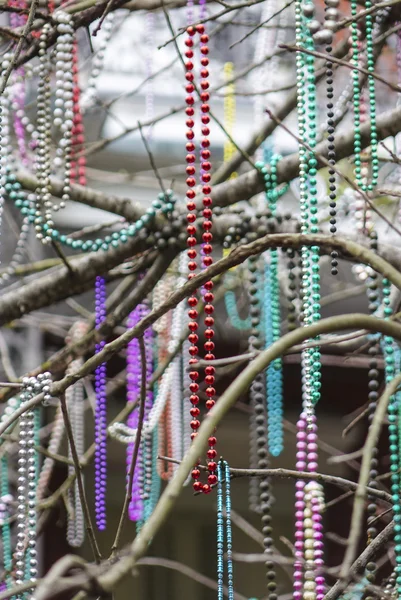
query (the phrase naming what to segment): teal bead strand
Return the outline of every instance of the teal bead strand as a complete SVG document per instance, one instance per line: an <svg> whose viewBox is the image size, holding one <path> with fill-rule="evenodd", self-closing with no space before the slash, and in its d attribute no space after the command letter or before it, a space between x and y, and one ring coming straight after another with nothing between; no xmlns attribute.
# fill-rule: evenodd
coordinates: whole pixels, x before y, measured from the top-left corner
<svg viewBox="0 0 401 600"><path fill-rule="evenodd" d="M283 407L282 362L280 357L268 366L266 374L267 416L268 424L268 448L271 455L276 457L280 455L283 449ZM264 278L264 295L263 306L265 343L268 348L280 338L281 317L280 302L280 290L278 274L278 251L274 247L265 255L268 262L265 267ZM273 217L276 216L278 199L287 190L286 186L278 190L277 179L277 165L282 156L272 155L270 161L270 165L266 167L263 163L257 162L256 166L264 177L265 195L268 207Z"/></svg>
<svg viewBox="0 0 401 600"><path fill-rule="evenodd" d="M112 248L117 248L128 242L128 240L135 237L152 223L158 213L169 215L173 210L177 199L171 190L167 190L166 194L160 193L157 200L153 201L151 206L146 211L144 215L135 222L131 223L117 231L101 238L83 240L74 238L70 236L62 234L52 225L50 235L52 240L72 249L81 252L107 251ZM8 173L5 188L9 199L13 201L15 205L34 227L37 235L42 236L41 239L48 235L49 226L45 223L37 221L36 208L34 195L26 195L14 174Z"/></svg>

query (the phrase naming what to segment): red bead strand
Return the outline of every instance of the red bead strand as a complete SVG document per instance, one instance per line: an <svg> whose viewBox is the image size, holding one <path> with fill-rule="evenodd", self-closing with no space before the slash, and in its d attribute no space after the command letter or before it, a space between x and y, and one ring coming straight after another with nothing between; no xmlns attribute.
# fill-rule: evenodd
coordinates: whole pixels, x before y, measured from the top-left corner
<svg viewBox="0 0 401 600"><path fill-rule="evenodd" d="M212 205L210 180L211 176L209 125L210 120L208 68L209 38L202 23L194 27L188 27L185 43L187 49L185 53L187 60L185 64L187 85L186 84L187 145L186 167L187 179L187 241L189 262L188 267L189 271L188 279L192 279L198 266L198 258L195 222L196 218L195 192L196 180L194 127L195 123L194 96L195 89L194 80L194 37L197 33L200 37L201 68L200 95L201 102L200 115L202 125L200 145L200 183L202 188L203 204L202 240L203 244L203 253L202 266L207 269L212 263ZM214 321L213 316L214 308L213 281L207 281L202 288L205 305L205 327L204 360L209 361L214 360ZM200 471L196 465L192 471L193 487L196 492L209 493L217 480L216 472L217 466L215 460L217 453L215 449L216 438L212 436L208 440L209 448L207 455L208 482L203 484L200 480ZM189 349L190 358L189 363L190 367L198 361L199 350L198 345L198 312L196 308L198 303L197 292L188 299L189 309L188 314L190 321L188 325L190 332L188 338L191 345ZM192 417L191 425L192 431L191 439L195 438L200 425L199 394L199 372L193 369L189 373L191 381L190 388L191 394L190 399L192 406L190 413ZM215 368L211 365L205 368L206 399L206 407L209 411L215 405Z"/></svg>

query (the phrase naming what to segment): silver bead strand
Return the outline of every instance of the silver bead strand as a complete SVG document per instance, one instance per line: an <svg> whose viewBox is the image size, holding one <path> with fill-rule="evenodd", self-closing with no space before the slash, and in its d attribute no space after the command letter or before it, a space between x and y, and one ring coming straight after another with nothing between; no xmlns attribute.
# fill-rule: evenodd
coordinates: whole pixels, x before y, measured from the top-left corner
<svg viewBox="0 0 401 600"><path fill-rule="evenodd" d="M80 102L82 114L83 114L96 105L97 95L97 81L98 79L104 64L105 52L113 32L115 19L115 13L113 12L108 14L104 20L101 31L103 33L99 48L97 49L93 58L91 71L86 88L81 97Z"/></svg>
<svg viewBox="0 0 401 600"><path fill-rule="evenodd" d="M84 409L84 387L81 379L72 386L66 390L65 397L75 446L79 461L85 452ZM68 496L70 504L73 510L72 515L68 514L67 536L67 540L70 546L76 548L82 545L85 537L84 518L80 495L76 479L68 492ZM66 341L69 342L76 342L82 338L87 332L87 326L82 320L74 324ZM82 365L84 361L81 356L69 364L66 374L71 374L77 371ZM68 474L70 476L75 474L75 466L69 463ZM68 444L68 457L72 464L72 454L70 444Z"/></svg>
<svg viewBox="0 0 401 600"><path fill-rule="evenodd" d="M53 17L58 21L57 29L59 36L56 45L55 51L56 67L56 94L55 107L53 115L53 125L62 132L62 136L59 142L54 163L55 167L59 168L64 166L64 182L62 198L58 205L53 203L52 208L56 211L60 208L64 208L69 198L71 171L72 133L73 125L73 54L74 32L71 15L61 10L57 10Z"/></svg>
<svg viewBox="0 0 401 600"><path fill-rule="evenodd" d="M51 166L50 157L51 125L51 108L50 104L51 98L50 75L50 57L47 51L47 40L50 26L47 22L43 27L41 35L39 39L39 59L40 63L39 76L39 82L37 96L37 132L38 136L37 143L36 173L38 181L38 186L36 190L36 198L35 225L36 237L45 244L51 242L52 225L51 204L50 182ZM43 228L47 225L47 231Z"/></svg>

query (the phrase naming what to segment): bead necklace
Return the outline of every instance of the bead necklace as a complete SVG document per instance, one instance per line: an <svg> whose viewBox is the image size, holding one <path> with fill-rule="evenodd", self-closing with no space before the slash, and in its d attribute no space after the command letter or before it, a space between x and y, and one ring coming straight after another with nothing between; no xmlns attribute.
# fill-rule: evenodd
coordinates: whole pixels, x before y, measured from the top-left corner
<svg viewBox="0 0 401 600"><path fill-rule="evenodd" d="M50 454L58 454L64 435L64 420L61 408L61 404L57 408L53 423L51 435L48 445L48 450ZM38 481L37 490L37 498L38 502L44 498L46 494L55 463L55 460L49 456L46 456L43 462Z"/></svg>
<svg viewBox="0 0 401 600"><path fill-rule="evenodd" d="M2 456L0 463L0 520L2 547L3 566L5 571L5 580L3 583L6 589L12 586L12 579L11 575L12 569L11 529L10 524L11 509L13 501L13 497L10 493L9 486L9 471L8 456Z"/></svg>
<svg viewBox="0 0 401 600"><path fill-rule="evenodd" d="M289 248L286 252L288 259L287 267L288 269L288 277L289 281L288 283L287 308L288 332L296 329L297 325L296 321L297 321L295 300L297 299L297 291L296 276L294 271L296 266L294 261L296 253L293 249Z"/></svg>
<svg viewBox="0 0 401 600"><path fill-rule="evenodd" d="M194 131L195 122L193 118L195 114L194 104L195 80L193 59L194 36L199 34L201 45L200 94L201 104L200 108L203 137L200 142L200 180L202 191L203 217L202 250L203 255L202 266L207 269L212 263L212 208L211 189L209 124L210 120L208 68L209 38L205 31L205 24L200 24L195 27L189 25L185 42L187 49L185 53L187 60L185 64L187 85L186 90L187 140L186 149L188 153L186 157L187 189L187 241L189 262L188 266L189 272L188 279L192 279L198 266L196 259L198 254L195 248L197 243L195 222L196 218L195 190L196 182ZM190 367L198 361L199 350L197 344L199 338L196 332L198 328L198 297L194 294L188 298L189 309L188 314L190 321L188 325L190 333L188 337L191 344L189 352L191 403L191 416L192 440L196 437L200 422L199 395L199 372ZM214 360L213 323L213 281L207 281L202 288L205 315L204 322L205 326L204 361ZM201 484L199 468L192 469L193 487L195 491L209 493L217 480L216 471L216 439L213 434L208 441L209 448L207 455L208 483ZM207 365L205 372L206 394L208 398L205 409L210 410L215 404L214 374L215 368Z"/></svg>
<svg viewBox="0 0 401 600"><path fill-rule="evenodd" d="M401 593L401 508L400 485L400 476L399 472L401 451L401 426L400 395L395 393L390 399L388 407L388 424L390 458L391 490L393 506L394 532L394 540L395 544L394 549L395 559L396 589L399 597ZM400 367L400 357L399 350L391 336L384 336L383 341L383 352L385 364L385 384L388 385L399 371ZM390 304L390 294L391 284L387 278L383 278L382 282L382 286L384 310L384 316L388 319L392 312Z"/></svg>
<svg viewBox="0 0 401 600"><path fill-rule="evenodd" d="M329 167L328 169L329 181L330 217L330 232L335 236L337 229L336 224L337 204L336 173L334 169L336 161L335 140L334 106L333 101L334 96L333 83L333 64L330 57L326 62L326 94L327 102L326 106L327 110L328 156ZM326 48L326 53L330 56L333 51L331 38L333 37L332 30L336 25L338 18L338 10L339 0L325 0L325 27L328 32L328 44ZM331 253L331 275L338 275L338 252L334 250Z"/></svg>
<svg viewBox="0 0 401 600"><path fill-rule="evenodd" d="M95 392L96 396L95 419L95 509L96 523L99 530L102 531L106 529L106 494L107 472L107 457L106 453L107 439L107 409L106 386L106 363L103 363L95 369ZM106 318L106 285L103 277L98 276L96 279L95 290L95 324L97 330ZM105 347L105 341L102 340L96 344L95 352L98 353Z"/></svg>
<svg viewBox="0 0 401 600"><path fill-rule="evenodd" d="M56 70L56 93L55 107L53 115L53 125L60 130L61 134L56 153L55 167L63 167L63 189L60 203L56 205L49 203L49 209L58 210L65 207L66 203L70 198L71 168L71 161L74 113L73 108L73 90L74 64L73 60L74 50L74 30L72 26L72 16L58 9L53 16L57 22L57 28L58 36L55 48ZM50 197L50 180L48 186L48 192ZM50 169L46 175L50 178Z"/></svg>
<svg viewBox="0 0 401 600"><path fill-rule="evenodd" d="M11 92L7 87L0 99L0 125L2 130L1 135L0 162L0 174L2 183L0 189L0 227L1 225L5 197L15 199L21 195L25 198L25 194L22 190L22 186L19 182L15 182L11 187L8 182L8 175L11 168L15 168L15 159L11 144L10 121L10 109L15 105L11 101ZM24 257L29 228L28 218L24 217L15 250L6 270L0 276L0 285L7 283ZM5 54L3 59L2 68L7 68L3 65L10 61L11 55ZM18 109L15 114L19 113Z"/></svg>
<svg viewBox="0 0 401 600"><path fill-rule="evenodd" d="M231 82L234 76L234 66L232 62L228 62L224 64L224 78L227 83L224 98L224 127L231 137L233 137L236 117L236 107L235 88L235 84ZM236 149L233 143L230 139L225 139L223 157L224 162L229 161L235 153ZM237 174L232 172L230 179L236 178Z"/></svg>
<svg viewBox="0 0 401 600"><path fill-rule="evenodd" d="M175 372L177 363L181 372L181 363L179 355L168 366L159 384L153 405L143 425L142 435L144 440L149 439L157 429L169 398L170 392L177 396L181 396L174 387L177 383ZM170 354L175 351L181 339L182 324L185 313L185 301L183 301L175 308L171 321L171 333L169 333L168 316L164 315L155 325L154 329L160 334L167 331L166 339L163 344L164 354ZM109 434L122 443L135 444L137 428L120 423L115 423L109 427ZM189 445L189 435L183 435L178 432L183 429L176 422L176 418L182 415L182 403L171 421L172 431L178 430L174 442L174 451L178 452L177 456L181 459L185 450ZM186 258L184 253L180 258L179 270L181 274L176 285L180 287L186 282L184 265ZM165 299L165 292L159 298L160 285L158 284L154 291L153 298L153 307L155 308ZM153 437L153 444L156 442Z"/></svg>
<svg viewBox="0 0 401 600"><path fill-rule="evenodd" d="M264 374L260 373L252 382L250 390L251 417L250 421L251 467L255 466L259 469L265 469L269 467L267 441L267 420L265 396L266 392L266 384ZM261 513L264 553L266 557L265 565L266 569L268 600L277 600L275 564L269 558L273 544L271 523L272 519L270 512L272 502L270 481L268 477L258 477L250 486L250 507ZM260 290L263 284L260 274L257 257L250 257L248 263L250 274L250 311L252 322L252 327L249 339L249 350L253 352L261 350L263 343L262 328L260 328L262 308Z"/></svg>
<svg viewBox="0 0 401 600"><path fill-rule="evenodd" d="M72 433L78 458L81 459L85 451L85 422L84 399L84 386L82 380L78 380L74 385L66 389L65 398L71 426ZM77 480L75 479L74 483L69 489L68 495L72 513L68 515L67 540L71 547L79 547L83 544L85 535L84 518ZM79 341L87 332L87 326L83 321L79 321L72 326L67 342L74 343ZM71 362L67 370L66 374L72 374L78 371L83 364L84 360L81 356ZM70 460L68 471L69 476L75 475L75 466L72 464L73 458L70 446L68 443L68 456Z"/></svg>
<svg viewBox="0 0 401 600"><path fill-rule="evenodd" d="M217 596L218 600L223 600L224 596L224 553L226 550L227 562L227 578L228 600L233 600L234 596L233 579L232 540L231 513L231 503L230 472L228 464L225 460L219 460L217 467L217 568L217 578L218 592ZM225 498L223 498L223 481L225 489Z"/></svg>
<svg viewBox="0 0 401 600"><path fill-rule="evenodd" d="M282 362L280 358L269 365L266 373L267 385L267 401L268 435L269 452L274 456L279 456L283 448L282 401ZM266 347L270 346L280 338L281 313L280 308L280 289L278 275L278 249L271 249L266 256L270 256L270 261L265 267L265 298L264 302L265 314L265 339ZM261 163L257 162L255 166L259 168L264 177L265 187L265 194L268 206L272 216L276 216L277 200L287 190L288 186L284 186L281 190L277 190L277 163L281 159L281 155L273 155L269 169Z"/></svg>
<svg viewBox="0 0 401 600"><path fill-rule="evenodd" d="M242 318L239 315L236 303L236 295L235 291L231 289L226 289L224 296L225 308L231 324L235 328L242 331L251 329L251 320L249 316ZM230 233L228 233L223 240L223 257L228 256L232 240ZM225 282L228 288L233 280L231 269L225 273ZM234 270L238 273L238 268ZM234 231L230 232L234 234Z"/></svg>
<svg viewBox="0 0 401 600"><path fill-rule="evenodd" d="M80 107L83 115L91 108L95 106L98 99L97 82L103 68L105 57L105 53L112 35L115 21L115 12L109 12L104 20L100 31L95 38L99 41L99 46L94 53L89 78L84 90L80 97Z"/></svg>
<svg viewBox="0 0 401 600"><path fill-rule="evenodd" d="M138 453L132 489L132 498L128 508L128 514L131 521L142 521L144 514L144 502L149 496L152 477L152 440L150 436L143 436ZM132 339L127 348L127 401L132 402L140 399L141 375L141 364L139 344L137 339ZM146 377L147 387L153 371L153 332L149 327L144 334L146 365ZM130 316L127 322L127 327L132 328L149 313L149 306L144 302L136 308ZM139 406L128 417L127 423L130 428L138 429ZM152 409L153 399L153 392L147 388L145 403L145 419ZM127 481L128 481L134 447L132 443L127 446Z"/></svg>
<svg viewBox="0 0 401 600"><path fill-rule="evenodd" d="M351 15L354 19L351 24L352 51L351 64L355 67L352 73L353 81L354 130L355 179L358 185L364 192L373 190L377 182L379 168L379 164L377 152L378 148L376 121L376 108L375 81L373 76L374 68L373 35L372 36L373 24L373 19L371 14L366 14L365 19L366 53L366 66L368 73L367 79L370 119L371 161L371 182L367 183L364 179L364 175L361 164L361 138L360 127L361 121L360 98L358 62L358 54L360 47L358 29L358 22L355 18L357 15L357 0L350 0L351 10ZM364 9L369 10L372 6L372 0L366 0Z"/></svg>
<svg viewBox="0 0 401 600"><path fill-rule="evenodd" d="M26 196L21 189L21 185L17 181L15 175L7 174L6 190L8 185L10 192L13 192L13 197L16 207L20 209L23 215L28 215L28 219L30 223L35 223L35 229L37 233L37 237L42 240L45 231L48 233L52 239L74 250L78 250L82 252L91 252L101 250L107 251L111 248L118 248L121 244L125 244L131 238L135 237L152 223L158 213L160 213L167 216L171 214L177 199L171 190L167 190L165 194L159 194L158 199L153 201L151 206L146 210L145 214L136 221L103 238L90 239L84 240L62 234L53 226L49 233L48 224L42 226L40 221L36 222L38 218L36 209L33 205L32 195Z"/></svg>
<svg viewBox="0 0 401 600"><path fill-rule="evenodd" d="M19 420L18 461L18 468L17 507L16 511L17 523L17 541L14 554L15 566L15 584L19 585L26 581L35 581L37 576L37 561L36 538L37 518L36 495L38 475L38 455L34 446L38 444L39 421L38 416L39 407L24 411ZM22 381L22 390L19 397L22 406L35 396L44 393L44 402L50 400L50 387L52 382L50 373L46 372L35 377L25 377Z"/></svg>
<svg viewBox="0 0 401 600"><path fill-rule="evenodd" d="M138 339L134 338L127 346L127 364L126 368L127 374L126 378L127 384L127 402L138 401L140 397L141 375L141 365ZM130 503L128 507L128 515L131 521L137 521L141 519L143 515L143 506L139 488L138 475L138 469L142 459L142 453L141 448L138 448L137 462L134 474L131 491L132 495ZM135 327L141 319L142 313L142 306L138 305L134 311L129 316L127 322L127 328ZM138 422L139 411L138 407L129 414L127 421L127 425L132 428L138 428ZM127 473L126 480L128 484L133 452L134 450L134 444L128 444L126 457Z"/></svg>
<svg viewBox="0 0 401 600"><path fill-rule="evenodd" d="M324 593L324 578L319 572L323 562L323 547L320 512L323 501L323 491L319 485L313 486L297 480L296 487L296 560L294 574L294 600L322 600ZM307 142L310 150L301 143L299 149L300 162L299 173L300 185L301 233L318 233L316 173L317 161L314 153L317 131L315 68L315 57L298 52L296 56L298 79L297 83L298 99L297 103L300 140ZM296 469L317 472L317 429L314 407L320 398L320 385L321 369L319 349L311 349L304 347L301 357L303 411L298 423L298 447ZM308 325L320 319L320 296L319 247L301 248L302 266L302 295L303 325ZM313 27L310 29L313 6L311 2L303 3L297 0L295 5L296 15L296 45L313 51L314 47L312 35Z"/></svg>
<svg viewBox="0 0 401 600"><path fill-rule="evenodd" d="M369 346L369 357L368 387L369 391L368 396L369 401L368 408L368 420L370 424L376 411L377 405L379 385L379 373L377 369L377 355L379 351L379 346L377 336L373 336ZM375 524L377 517L377 501L374 496L368 495L367 516L367 543L370 544L377 535L377 530ZM368 272L369 276L367 280L369 307L369 312L372 316L376 311L379 305L379 296L378 291L377 274L374 270L369 268ZM378 449L374 448L372 454L369 471L369 478L368 487L377 488L378 464ZM375 577L375 563L371 561L366 567L365 576L368 583L374 583ZM377 234L373 230L370 234L370 249L377 252Z"/></svg>

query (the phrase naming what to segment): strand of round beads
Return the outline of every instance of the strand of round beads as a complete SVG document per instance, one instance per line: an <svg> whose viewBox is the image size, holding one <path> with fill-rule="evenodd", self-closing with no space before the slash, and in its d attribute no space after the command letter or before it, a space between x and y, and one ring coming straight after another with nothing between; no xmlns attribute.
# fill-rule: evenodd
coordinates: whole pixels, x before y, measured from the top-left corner
<svg viewBox="0 0 401 600"><path fill-rule="evenodd" d="M296 276L294 271L296 266L294 261L295 257L295 251L290 248L286 250L288 261L287 265L288 271L288 277L289 281L288 286L289 293L287 298L288 302L287 306L288 316L287 315L288 323L288 331L293 331L296 327L296 308L295 301L297 298L297 291Z"/></svg>
<svg viewBox="0 0 401 600"><path fill-rule="evenodd" d="M45 22L39 40L39 81L37 95L37 130L38 136L37 143L36 174L38 185L36 189L36 196L34 213L32 219L35 226L36 234L37 238L45 244L49 243L51 239L53 223L50 210L51 205L50 182L50 174L51 164L50 160L51 124L51 115L50 60L50 56L47 50L47 41L50 28L50 24Z"/></svg>
<svg viewBox="0 0 401 600"><path fill-rule="evenodd" d="M36 208L32 208L32 196L26 197L14 175L9 174L6 179L14 188L18 183L17 193L13 196L16 207L20 209L22 214L29 215L29 222L35 223L35 229L39 238L47 232L53 239L74 250L78 250L82 252L91 252L101 250L107 251L111 248L118 248L121 244L125 244L131 238L141 235L159 212L165 215L170 215L173 211L176 200L175 196L171 190L166 190L166 195L160 193L158 199L153 201L152 204L138 220L103 238L91 239L84 240L61 234L53 225L50 231L49 224L43 225L42 220L38 220Z"/></svg>
<svg viewBox="0 0 401 600"><path fill-rule="evenodd" d="M388 407L388 424L390 458L391 490L393 506L394 532L394 543L396 585L398 596L401 594L401 511L400 476L399 472L401 449L401 426L399 403L400 398L395 393L390 399ZM396 347L392 336L384 336L383 341L383 352L385 364L385 385L388 385L393 379L396 374L396 357L398 353L394 351ZM390 282L387 278L383 278L382 285L384 312L385 318L389 318L392 312L390 304L390 294L391 286Z"/></svg>
<svg viewBox="0 0 401 600"><path fill-rule="evenodd" d="M372 422L377 406L379 383L379 374L377 360L377 356L379 349L377 336L372 336L372 340L369 345L369 354L370 358L369 362L368 381L368 398L369 402L368 407L368 418L370 424ZM374 270L369 268L367 283L369 306L369 312L372 316L379 306L379 298L377 278L377 274ZM367 543L370 544L377 535L377 529L375 525L377 518L377 502L374 496L368 495L367 514L368 512L367 523L368 527L367 532ZM369 487L378 488L377 475L378 477L378 449L374 448L372 454L369 471ZM370 561L367 565L365 575L366 583L374 583L375 577L376 566L374 562ZM370 235L370 249L377 252L377 234L373 230ZM365 600L373 600L368 595Z"/></svg>
<svg viewBox="0 0 401 600"><path fill-rule="evenodd" d="M56 55L56 96L53 122L54 126L61 131L61 138L58 143L55 162L56 167L64 166L63 179L63 191L60 203L57 205L51 205L50 209L57 210L64 207L69 198L71 174L71 161L73 126L73 120L74 116L73 107L73 56L74 30L72 26L72 16L62 10L57 10L53 16L57 23L57 28L58 36L55 49Z"/></svg>
<svg viewBox="0 0 401 600"><path fill-rule="evenodd" d="M6 192L5 183L6 185L7 164L8 152L10 139L9 136L9 110L7 97L4 93L0 99L0 226L1 228ZM10 64L8 60L3 58L0 70L0 77Z"/></svg>
<svg viewBox="0 0 401 600"><path fill-rule="evenodd" d="M95 514L97 527L101 531L105 530L106 526L106 496L107 474L107 409L106 386L106 363L103 363L95 369L95 392L96 396L95 419ZM98 329L106 317L106 285L103 277L98 276L96 279L95 290L95 325ZM105 347L105 341L103 340L96 344L95 352L98 353Z"/></svg>
<svg viewBox="0 0 401 600"><path fill-rule="evenodd" d="M139 473L140 492L145 506L145 502L149 499L151 493L153 476L153 465L154 463L152 453L153 444L151 435L147 435L143 441L143 458L142 462L143 468ZM153 372L153 349L154 337L152 328L147 328L144 335L144 339L146 363L146 384L147 390L145 408L147 414L150 414L153 404L154 397L153 390L149 389L149 385ZM149 306L146 301L144 316L149 312Z"/></svg>
<svg viewBox="0 0 401 600"><path fill-rule="evenodd" d="M2 545L2 550L3 566L5 573L5 579L2 584L5 584L5 589L12 586L12 577L11 579L12 563L11 534L10 520L13 498L9 489L9 481L8 458L7 456L2 456L0 463L0 508L1 512L0 521Z"/></svg>
<svg viewBox="0 0 401 600"><path fill-rule="evenodd" d="M14 498L9 491L8 455L4 454L1 459L0 464L1 472L0 487L1 501L3 504L3 521L1 524L1 530L3 550L3 562L5 573L5 582L6 588L11 588L14 584L11 574L12 572L12 556L11 533L11 523L9 518L11 515L11 509L14 502ZM3 413L0 419L0 423L2 426L9 417L20 405L20 397L13 397L8 400Z"/></svg>
<svg viewBox="0 0 401 600"><path fill-rule="evenodd" d="M224 98L224 125L226 130L232 138L234 132L234 128L236 117L236 110L235 87L234 83L231 82L234 76L234 66L232 62L228 62L224 64L224 78L227 83ZM234 145L230 139L227 139L224 144L224 149L223 158L224 162L230 160L235 153L236 149ZM235 178L238 174L234 173L230 176L231 179Z"/></svg>
<svg viewBox="0 0 401 600"><path fill-rule="evenodd" d="M84 386L82 380L78 380L74 385L66 389L65 398L70 420L72 433L78 458L81 459L85 451L85 439ZM70 504L73 510L68 516L67 535L67 541L71 547L79 547L83 544L85 535L84 518L78 485L76 479L73 484L69 489L68 494ZM78 321L73 326L70 331L67 341L76 342L81 339L87 331L87 327L84 322ZM82 357L78 357L70 363L66 373L67 375L76 372L82 365L84 361ZM68 445L68 456L70 460L68 471L69 476L73 476L75 472L75 468L73 464L73 458L70 445Z"/></svg>
<svg viewBox="0 0 401 600"><path fill-rule="evenodd" d="M268 444L270 453L274 456L279 456L283 448L283 431L282 416L283 412L282 401L282 359L277 359L268 366L266 377L267 381L267 407L268 429ZM280 307L280 290L278 276L278 249L270 249L270 264L265 266L265 332L265 339L266 347L271 345L279 339L280 335L281 314ZM274 155L271 159L269 170L259 161L255 166L260 169L265 181L265 196L272 216L276 217L277 199L286 191L287 186L277 191L277 164L282 156Z"/></svg>
<svg viewBox="0 0 401 600"><path fill-rule="evenodd" d="M337 219L336 220L337 209L336 211L337 201L336 174L334 169L336 161L335 144L335 133L334 110L333 97L334 99L333 78L333 63L329 57L326 62L326 94L327 102L326 106L327 110L328 156L329 167L328 170L329 179L330 219L330 232L335 236L337 229L336 225ZM338 19L338 10L339 0L325 0L325 24L327 31L331 33L331 38L333 37L332 32L332 24L335 26ZM331 253L331 275L338 275L338 252L334 250ZM326 54L330 56L333 52L332 41L329 41L326 50Z"/></svg>
<svg viewBox="0 0 401 600"><path fill-rule="evenodd" d="M21 196L25 197L21 184L14 179L11 185L9 178L10 169L16 168L11 141L12 138L10 130L10 109L14 110L14 102L11 102L11 92L7 87L0 99L0 125L1 129L0 146L0 227L2 220L5 196L11 200L15 200ZM24 257L29 228L28 218L25 216L22 223L20 233L14 253L6 269L0 276L0 285L7 283ZM5 53L2 63L2 69L6 69L12 56ZM19 109L15 114L19 113Z"/></svg>
<svg viewBox="0 0 401 600"><path fill-rule="evenodd" d="M225 291L224 298L226 311L232 326L241 331L250 329L251 325L251 321L249 316L242 319L238 313L236 302L236 295L234 290L229 289ZM231 243L232 243L232 238L229 231L223 241L223 257L228 256ZM225 279L228 287L232 280L232 274L230 269L225 275ZM237 268L235 272L238 272Z"/></svg>
<svg viewBox="0 0 401 600"><path fill-rule="evenodd" d="M109 12L106 16L102 24L101 30L97 35L96 39L100 38L99 46L94 53L92 62L90 75L86 86L80 98L80 107L83 115L90 108L96 104L98 94L97 89L97 82L102 70L104 63L106 50L113 32L115 17L115 12Z"/></svg>
<svg viewBox="0 0 401 600"><path fill-rule="evenodd" d="M187 49L185 55L188 60L185 64L187 84L186 88L187 142L186 149L188 153L186 158L187 188L187 204L188 214L187 219L189 270L188 279L192 279L198 266L196 246L196 205L194 201L196 181L194 131L195 122L193 118L195 113L194 106L195 79L193 57L194 37L196 33L200 36L201 71L200 69L201 128L202 138L200 142L200 180L203 198L202 247L203 254L202 265L205 269L212 264L212 205L211 192L209 123L210 119L208 70L209 38L202 23L194 27L188 27L185 42ZM213 323L213 281L208 281L203 286L202 293L205 306L205 339L204 348L205 352L204 361L214 360ZM208 439L209 449L207 453L208 483L201 484L199 469L194 468L192 472L194 490L209 493L217 480L216 471L217 467L215 446L217 438L213 435ZM188 300L190 308L188 313L189 319L190 365L196 363L199 352L197 344L199 338L196 332L198 328L197 295L193 294ZM196 436L200 423L199 395L198 371L190 369L191 382L190 387L192 393L190 399L192 405L191 416L192 440ZM214 374L216 369L208 365L205 369L206 396L207 395L206 407L209 411L215 404Z"/></svg>
<svg viewBox="0 0 401 600"><path fill-rule="evenodd" d="M356 182L362 191L372 191L377 183L379 167L378 155L377 154L378 146L376 122L376 108L375 81L373 76L374 68L373 35L372 36L373 24L373 19L370 13L366 14L365 19L366 53L366 67L369 73L367 79L369 103L370 119L371 161L371 180L369 184L365 179L361 164L361 150L362 152L360 127L361 123L360 104L359 73L357 69L358 65L358 56L360 47L359 40L357 14L357 0L350 0L351 14L353 18L351 25L352 51L351 64L355 67L352 73L353 81L354 130L355 131L354 144L355 166L355 174ZM365 9L368 10L372 7L372 0L365 0Z"/></svg>
<svg viewBox="0 0 401 600"><path fill-rule="evenodd" d="M48 452L54 455L58 453L64 434L64 421L61 406L58 406L53 422L52 432L48 446ZM37 492L37 500L39 501L43 499L48 489L50 478L52 474L55 463L55 460L50 456L46 456L43 462L38 481Z"/></svg>
<svg viewBox="0 0 401 600"><path fill-rule="evenodd" d="M251 427L251 458L256 459L257 469L268 469L267 426L266 401L265 402L266 384L264 375L260 374L253 381L250 388L250 401L252 410ZM268 600L278 600L277 592L276 575L274 562L270 560L273 544L271 523L272 519L270 512L272 500L270 481L268 477L259 477L255 485L256 489L250 488L250 498L254 503L258 494L259 497L262 528L267 582ZM250 309L252 324L249 340L249 348L251 352L258 351L262 348L263 340L260 324L261 320L261 306L259 288L261 284L257 257L251 257L248 261L250 276Z"/></svg>
<svg viewBox="0 0 401 600"><path fill-rule="evenodd" d="M127 349L127 363L126 368L127 374L126 378L127 382L127 402L131 402L138 401L140 396L141 376L141 366L139 346L138 340L135 338L129 342ZM143 515L143 502L140 493L138 477L138 471L142 466L142 452L140 447L138 453L131 493L132 493L131 500L128 507L128 516L131 521L139 521ZM132 328L141 320L142 314L142 308L139 304L130 314L127 321L127 328ZM138 406L128 415L127 424L130 428L138 428L138 423L139 411ZM130 443L127 447L126 459L127 471L127 484L128 484L134 444Z"/></svg>
<svg viewBox="0 0 401 600"><path fill-rule="evenodd" d="M224 549L226 549L227 563L227 592L228 600L234 600L233 575L232 546L231 507L231 491L230 470L227 462L223 460L219 460L217 467L217 562L217 570L218 600L224 600ZM225 498L223 498L223 480L225 487Z"/></svg>
<svg viewBox="0 0 401 600"><path fill-rule="evenodd" d="M314 57L298 52L296 56L298 103L297 101L299 133L301 140L308 143L310 150L306 149L301 142L299 149L300 161L299 175L300 183L301 233L318 233L316 173L317 162L314 152L317 134L316 93ZM318 498L309 498L309 488L301 482L297 482L297 500L300 504L296 516L296 531L304 556L295 565L294 588L294 599L321 600L324 595L324 580L320 572L323 561L322 537L319 508L323 498L322 490L316 491ZM314 406L320 398L320 350L304 348L301 355L303 412L298 423L300 442L306 441L306 447L298 450L296 468L300 470L307 469L314 473L317 469L316 418L314 412ZM301 247L302 265L302 296L303 324L308 325L320 319L320 295L319 248L314 247ZM312 36L313 30L311 20L314 5L310 2L302 3L297 0L295 5L296 15L296 37L297 45L313 51L314 45ZM310 519L315 520L317 527L310 527ZM303 514L301 524L299 511ZM300 559L302 555L295 557Z"/></svg>
<svg viewBox="0 0 401 600"><path fill-rule="evenodd" d="M26 581L35 581L37 576L37 561L36 538L37 520L36 497L38 470L38 456L35 450L39 422L35 415L39 409L35 408L22 413L19 422L17 508L16 512L17 522L17 542L14 554L15 564L15 584L19 585ZM22 381L22 391L20 395L20 401L22 405L26 403L38 394L44 393L44 401L48 401L51 382L50 374L46 372L35 377L25 377Z"/></svg>

